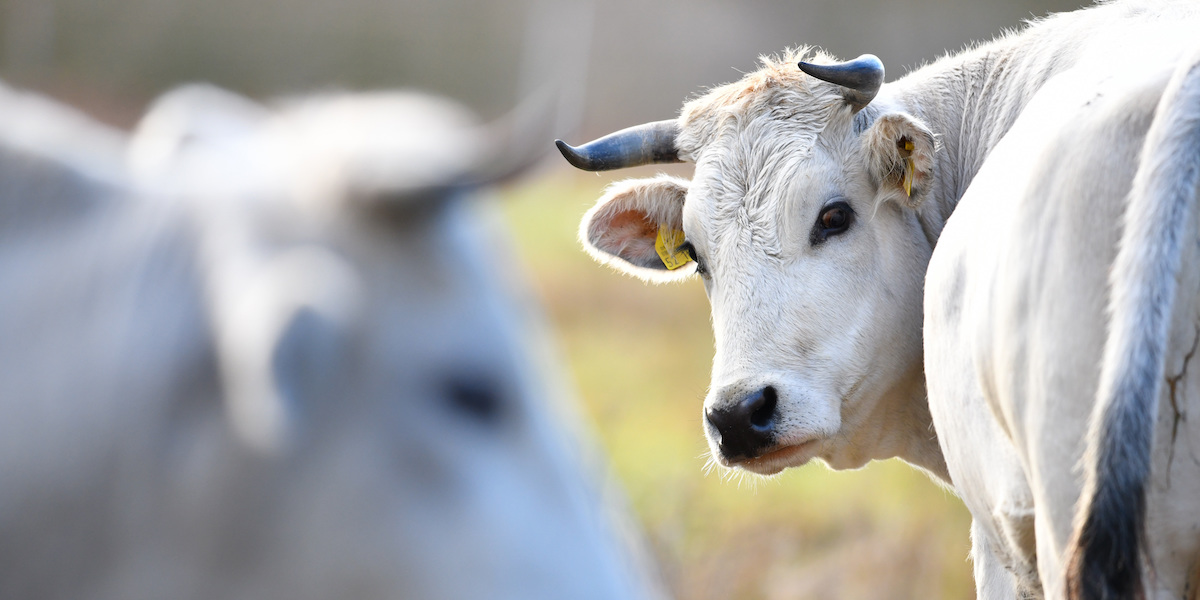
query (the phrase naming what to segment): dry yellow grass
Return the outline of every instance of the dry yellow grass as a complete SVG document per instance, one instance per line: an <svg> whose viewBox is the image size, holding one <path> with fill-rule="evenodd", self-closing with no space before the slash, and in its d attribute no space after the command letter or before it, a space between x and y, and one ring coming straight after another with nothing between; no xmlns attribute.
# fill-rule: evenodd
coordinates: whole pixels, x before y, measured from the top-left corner
<svg viewBox="0 0 1200 600"><path fill-rule="evenodd" d="M504 210L551 321L589 418L631 499L671 589L682 600L749 599L972 598L967 511L955 497L903 463L888 460L851 473L836 473L818 464L790 470L772 479L704 470L706 445L699 420L713 352L708 303L698 281L676 286L649 286L592 263L575 240L579 219L612 177L557 172L505 191Z"/></svg>

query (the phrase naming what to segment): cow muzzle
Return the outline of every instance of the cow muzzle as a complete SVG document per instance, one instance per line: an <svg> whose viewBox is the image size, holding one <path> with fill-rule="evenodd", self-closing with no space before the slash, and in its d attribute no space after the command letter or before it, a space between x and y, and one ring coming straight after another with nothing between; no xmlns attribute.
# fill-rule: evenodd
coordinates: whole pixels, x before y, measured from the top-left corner
<svg viewBox="0 0 1200 600"><path fill-rule="evenodd" d="M707 423L722 457L727 462L736 462L759 457L775 444L778 396L776 389L769 385L763 388L745 395L732 404L719 407L710 407L705 413Z"/></svg>

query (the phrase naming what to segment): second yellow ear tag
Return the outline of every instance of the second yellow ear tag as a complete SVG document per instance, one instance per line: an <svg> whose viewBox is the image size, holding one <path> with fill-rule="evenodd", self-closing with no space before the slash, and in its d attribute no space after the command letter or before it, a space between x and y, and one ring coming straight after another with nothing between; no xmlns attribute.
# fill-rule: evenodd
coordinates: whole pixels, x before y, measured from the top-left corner
<svg viewBox="0 0 1200 600"><path fill-rule="evenodd" d="M912 157L910 157L906 159L906 165L903 183L907 197L911 197L911 192L915 167Z"/></svg>
<svg viewBox="0 0 1200 600"><path fill-rule="evenodd" d="M664 224L660 224L656 242L656 250L667 270L675 270L685 265L693 260L688 251L680 252L679 247L684 243L685 235L682 230L675 230Z"/></svg>
<svg viewBox="0 0 1200 600"><path fill-rule="evenodd" d="M907 196L911 198L911 191L915 167L911 154L905 156L905 164L906 168L904 176L903 185ZM910 153L914 150L915 146L911 140L905 139L903 146L904 150Z"/></svg>

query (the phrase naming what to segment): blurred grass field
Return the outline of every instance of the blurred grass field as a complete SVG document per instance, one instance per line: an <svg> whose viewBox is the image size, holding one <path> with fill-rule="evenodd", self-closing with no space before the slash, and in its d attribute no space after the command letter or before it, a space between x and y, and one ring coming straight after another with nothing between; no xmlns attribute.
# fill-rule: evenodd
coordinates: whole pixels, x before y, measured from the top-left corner
<svg viewBox="0 0 1200 600"><path fill-rule="evenodd" d="M715 470L704 474L706 444L700 422L713 351L708 302L698 279L682 285L649 286L594 263L575 241L579 220L614 177L558 171L504 191L504 211L551 321L589 418L631 499L673 594L681 600L736 599L848 599L969 598L973 596L968 534L969 516L959 500L920 472L896 460L874 463L856 472L833 472L820 463L790 470L770 479Z"/></svg>

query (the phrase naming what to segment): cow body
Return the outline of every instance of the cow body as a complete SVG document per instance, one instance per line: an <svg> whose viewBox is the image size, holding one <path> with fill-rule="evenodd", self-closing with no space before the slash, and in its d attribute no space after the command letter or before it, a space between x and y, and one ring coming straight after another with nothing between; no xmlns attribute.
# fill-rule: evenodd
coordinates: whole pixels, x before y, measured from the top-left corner
<svg viewBox="0 0 1200 600"><path fill-rule="evenodd" d="M1195 492L1200 476L1187 449L1194 432L1185 417L1199 403L1196 385L1183 376L1196 338L1195 219L1182 208L1170 250L1159 250L1148 223L1138 238L1122 238L1122 215L1142 213L1135 180L1187 187L1192 171L1159 169L1137 178L1161 98L1183 98L1157 128L1191 131L1187 79L1200 15L1192 2L1112 2L1034 22L1026 29L942 59L886 86L881 66L872 56L829 66L829 58L793 53L687 104L675 124L672 157L696 163L692 181L664 178L617 183L586 217L580 236L593 254L627 272L660 282L701 274L712 302L716 352L711 390L705 402L706 432L716 462L768 475L819 457L836 468L856 467L873 458L900 457L953 484L972 512L977 581L981 597L1062 596L1085 579L1072 568L1107 570L1133 590L1138 584L1137 533L1126 535L1110 562L1070 563L1090 551L1086 523L1104 514L1112 531L1142 531L1137 501L1093 510L1092 495L1117 490L1128 499L1142 497L1136 486L1105 478L1146 481L1147 585L1172 598L1196 589ZM1163 386L1153 402L1129 402L1109 388L1124 364L1135 364ZM652 254L654 230L683 230L681 251L696 264L670 270ZM1137 466L1138 424L1156 416L1153 475ZM1141 345L1165 347L1150 360L1107 357ZM1148 280L1122 264L1152 264L1157 256L1174 267L1152 268ZM1149 300L1141 299L1136 281L1167 284ZM1195 157L1195 142L1175 141L1174 156ZM603 139L577 151L582 156L616 147ZM1186 190L1175 195L1184 208L1196 203Z"/></svg>
<svg viewBox="0 0 1200 600"><path fill-rule="evenodd" d="M1065 590L1065 563L1083 483L1079 471L1099 383L1111 301L1109 274L1120 246L1122 218L1147 132L1172 68L1168 67L1114 76L1111 71L1066 73L1047 84L988 158L944 230L927 274L925 336L930 405L956 489L974 514L976 576L986 597L1013 597L1013 586L1031 596L1061 597ZM1159 403L1148 514L1149 560L1156 572L1150 580L1159 597L1179 599L1195 588L1193 569L1200 558L1200 524L1195 502L1200 492L1200 462L1192 447L1200 443L1200 428L1185 415L1200 406L1200 387L1185 376L1197 336L1197 266L1194 243L1188 244L1173 319L1165 380ZM1193 222L1187 238L1197 239Z"/></svg>
<svg viewBox="0 0 1200 600"><path fill-rule="evenodd" d="M0 211L24 218L0 223L6 230L0 251L0 516L0 598L486 598L629 597L647 593L606 524L608 516L551 411L560 391L541 374L538 345L527 334L538 321L525 295L508 280L496 226L473 200L484 192L458 185L481 161L477 125L460 109L444 101L409 94L338 96L272 110L214 89L194 88L171 94L156 105L132 139L132 169L125 168L127 140L51 103L13 92L9 106L37 105L50 125L65 124L75 154L59 152L55 135L6 136L2 143L5 191ZM32 111L13 109L3 119L28 123ZM466 143L460 153L439 143Z"/></svg>

